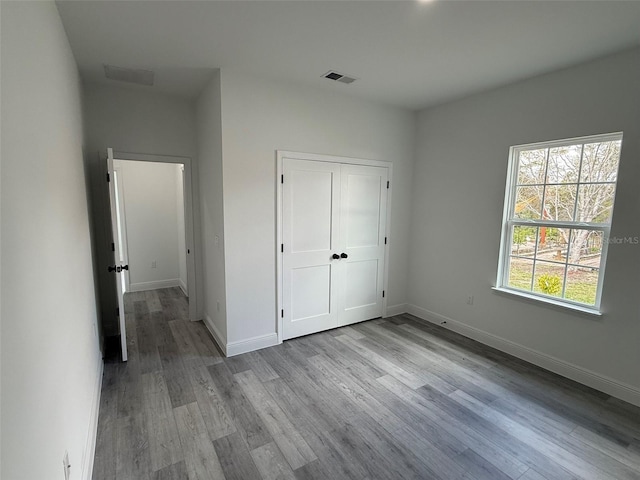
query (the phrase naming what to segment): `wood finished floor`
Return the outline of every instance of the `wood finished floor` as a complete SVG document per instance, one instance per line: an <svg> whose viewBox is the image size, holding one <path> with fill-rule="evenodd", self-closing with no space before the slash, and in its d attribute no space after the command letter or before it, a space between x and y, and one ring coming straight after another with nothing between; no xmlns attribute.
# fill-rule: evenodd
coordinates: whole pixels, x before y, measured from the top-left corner
<svg viewBox="0 0 640 480"><path fill-rule="evenodd" d="M227 359L222 358L202 322L187 321L187 301L177 288L127 294L126 299L129 362L105 364L93 480L272 479L388 479L497 480L640 479L640 409L442 329L419 322L407 315L372 321L286 342L282 345Z"/></svg>

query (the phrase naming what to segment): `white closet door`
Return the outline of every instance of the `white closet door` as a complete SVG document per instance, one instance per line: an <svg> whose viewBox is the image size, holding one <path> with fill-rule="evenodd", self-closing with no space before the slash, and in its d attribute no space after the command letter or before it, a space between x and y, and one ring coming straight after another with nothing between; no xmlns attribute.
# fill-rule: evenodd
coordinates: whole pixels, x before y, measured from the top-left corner
<svg viewBox="0 0 640 480"><path fill-rule="evenodd" d="M340 164L284 158L283 163L284 182L282 191L283 251L283 338L286 339L338 327L337 278L339 262L331 257L337 249L339 223L340 183Z"/></svg>
<svg viewBox="0 0 640 480"><path fill-rule="evenodd" d="M340 241L340 268L338 325L342 326L361 321L376 318L382 316L383 300L383 283L385 252L385 238L388 168L353 165L341 165Z"/></svg>

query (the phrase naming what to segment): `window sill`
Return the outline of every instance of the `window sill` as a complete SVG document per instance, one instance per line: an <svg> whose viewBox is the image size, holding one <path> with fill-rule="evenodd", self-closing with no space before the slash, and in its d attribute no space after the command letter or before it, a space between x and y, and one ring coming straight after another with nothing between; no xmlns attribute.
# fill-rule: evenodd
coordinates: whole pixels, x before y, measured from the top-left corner
<svg viewBox="0 0 640 480"><path fill-rule="evenodd" d="M550 298L545 298L519 291L500 287L492 287L493 290L497 292L514 296L537 302L567 310L574 311L593 316L603 316L602 312L594 308L572 304L554 300Z"/></svg>

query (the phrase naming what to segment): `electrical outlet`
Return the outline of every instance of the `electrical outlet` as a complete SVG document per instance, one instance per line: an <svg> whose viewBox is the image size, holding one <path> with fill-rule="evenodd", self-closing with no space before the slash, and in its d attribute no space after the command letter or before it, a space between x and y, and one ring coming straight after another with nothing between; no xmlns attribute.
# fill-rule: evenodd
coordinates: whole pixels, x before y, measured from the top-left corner
<svg viewBox="0 0 640 480"><path fill-rule="evenodd" d="M151 268L157 268L157 261L152 261L151 266Z"/></svg>
<svg viewBox="0 0 640 480"><path fill-rule="evenodd" d="M473 305L474 299L473 295L469 295L467 298L467 302L465 302L469 305Z"/></svg>
<svg viewBox="0 0 640 480"><path fill-rule="evenodd" d="M66 451L65 451L63 459L63 466L64 470L65 480L69 480L70 476L70 470L71 466L69 460L68 452Z"/></svg>

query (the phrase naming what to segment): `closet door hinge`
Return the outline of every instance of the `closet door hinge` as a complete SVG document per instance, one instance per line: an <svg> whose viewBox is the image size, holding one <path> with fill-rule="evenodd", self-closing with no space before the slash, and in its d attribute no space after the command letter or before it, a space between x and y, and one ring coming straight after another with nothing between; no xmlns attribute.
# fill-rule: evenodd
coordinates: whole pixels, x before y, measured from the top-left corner
<svg viewBox="0 0 640 480"><path fill-rule="evenodd" d="M391 188L390 187L390 181L387 181L387 189Z"/></svg>
<svg viewBox="0 0 640 480"><path fill-rule="evenodd" d="M112 241L111 246L111 248L114 253L115 251L115 245Z"/></svg>
<svg viewBox="0 0 640 480"><path fill-rule="evenodd" d="M109 182L110 182L110 175L108 171L106 174L106 181Z"/></svg>
<svg viewBox="0 0 640 480"><path fill-rule="evenodd" d="M386 246L387 243L387 238L386 236L384 242Z"/></svg>
<svg viewBox="0 0 640 480"><path fill-rule="evenodd" d="M282 173L281 178L281 182L283 185L284 181L284 176Z"/></svg>
<svg viewBox="0 0 640 480"><path fill-rule="evenodd" d="M284 311L282 308L281 312L281 316L283 319L284 315Z"/></svg>
<svg viewBox="0 0 640 480"><path fill-rule="evenodd" d="M385 292L383 289L382 295L383 299L385 296Z"/></svg>
<svg viewBox="0 0 640 480"><path fill-rule="evenodd" d="M284 244L281 244L281 253L285 252L284 251Z"/></svg>

